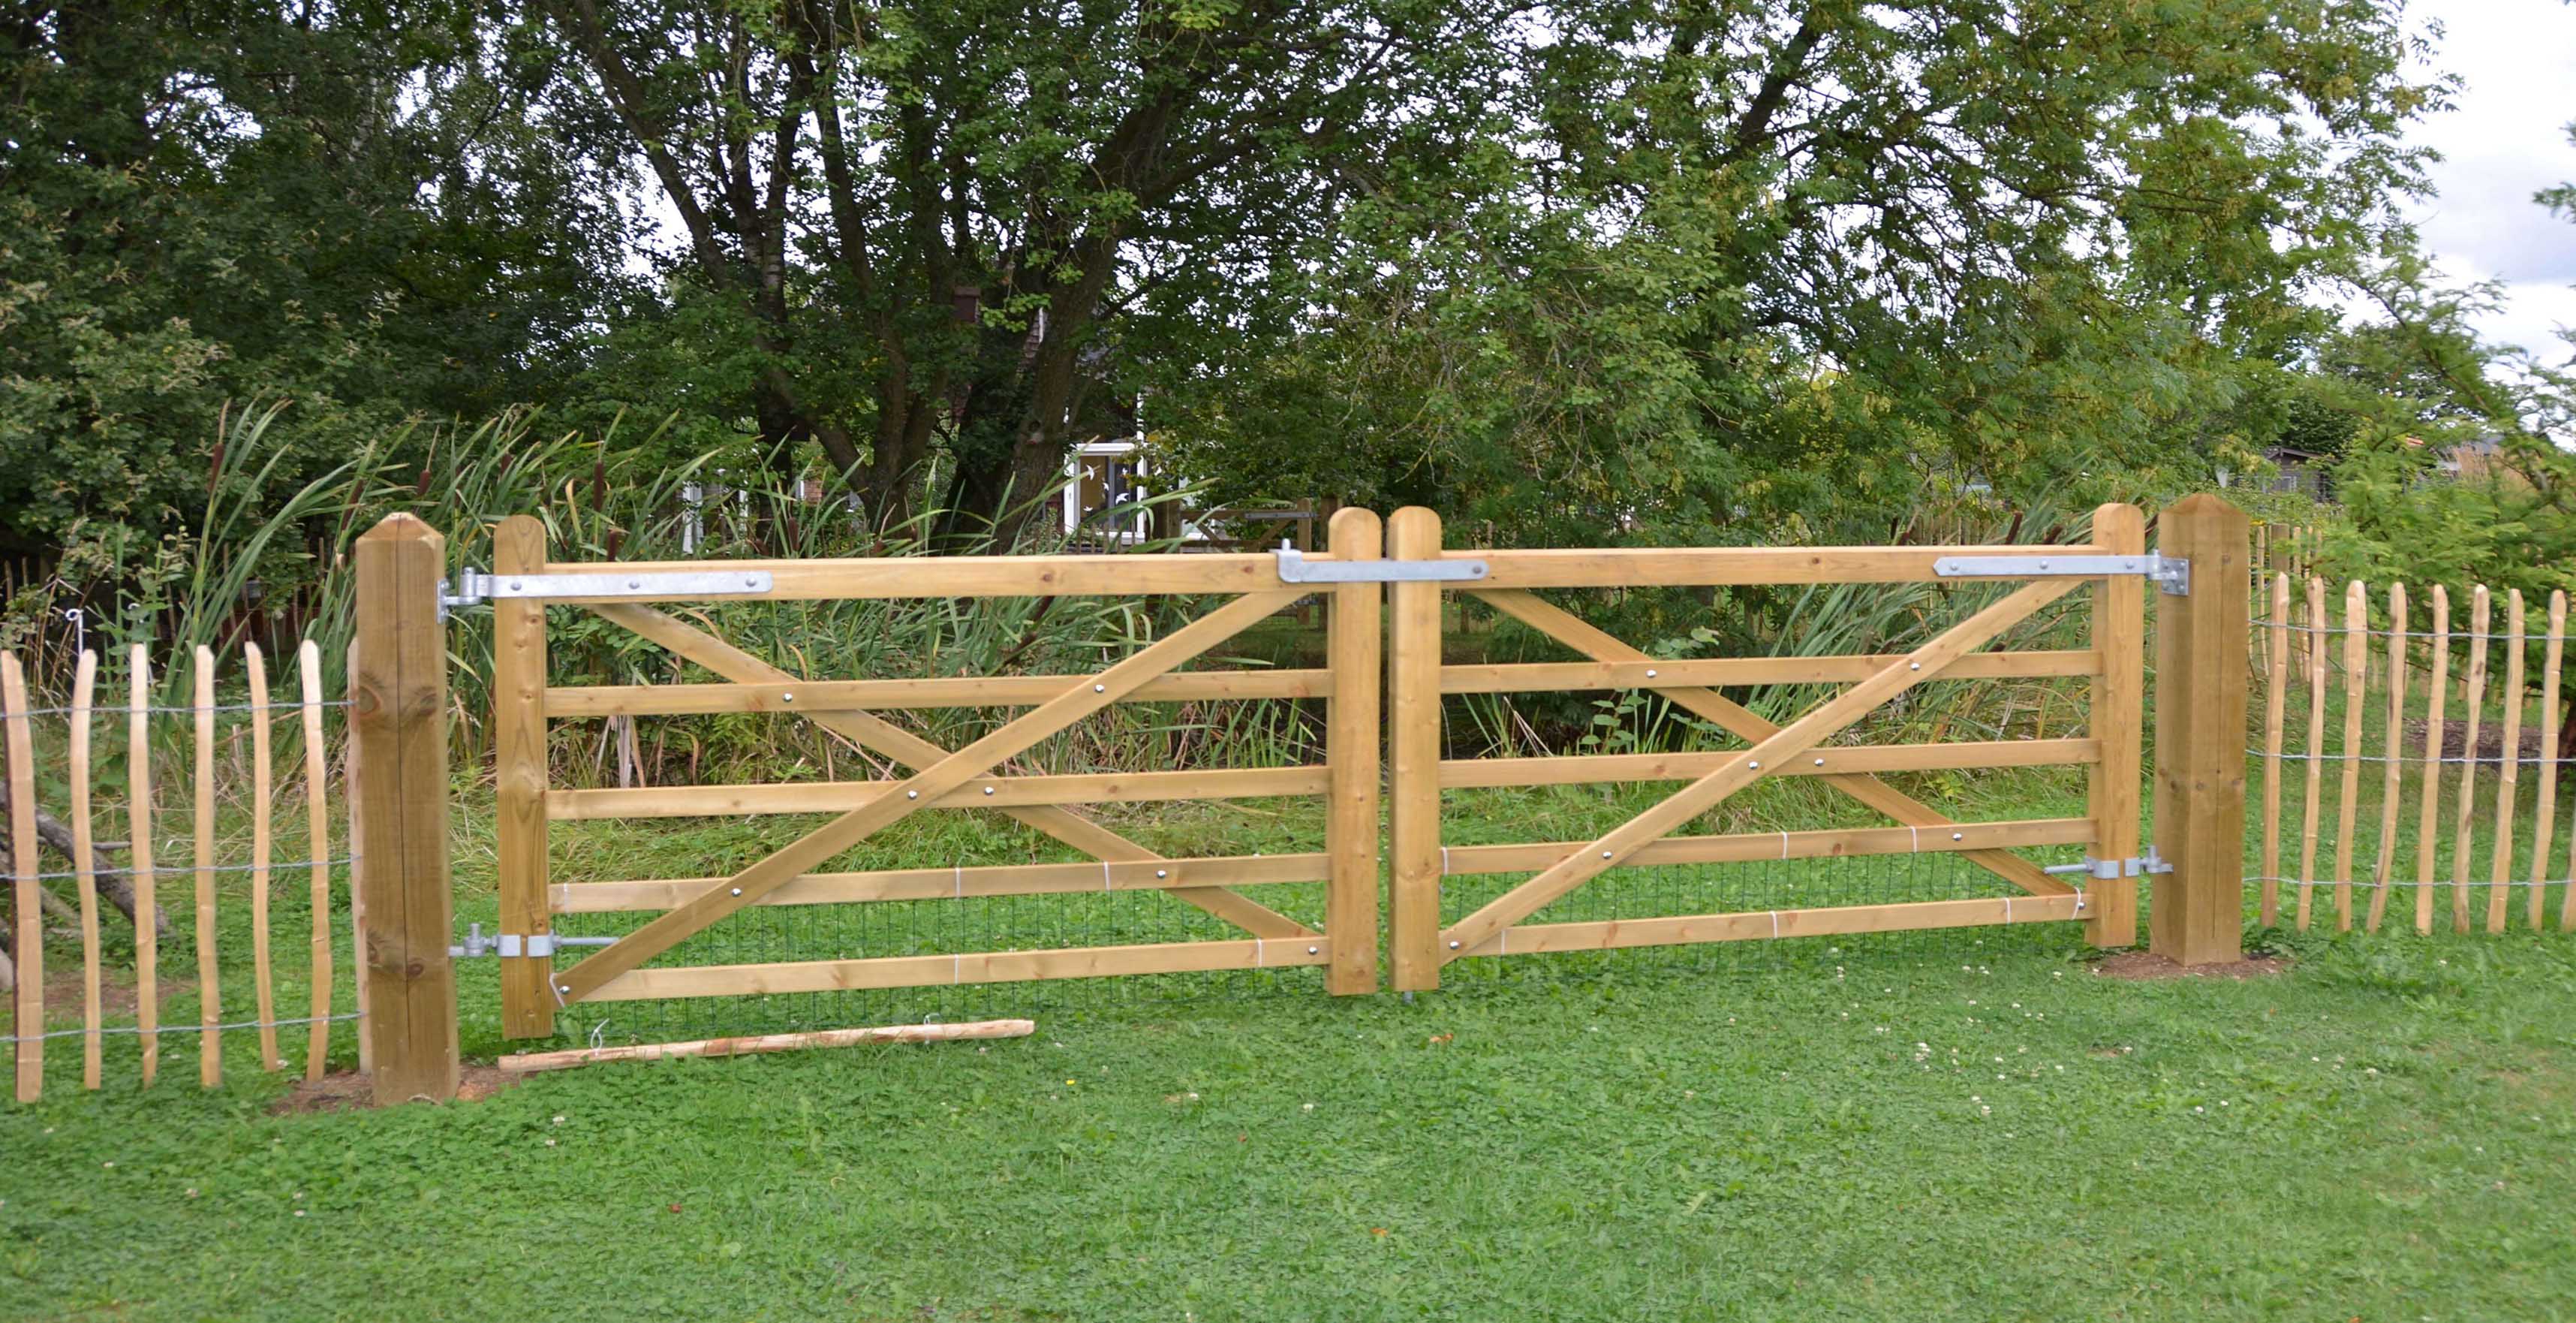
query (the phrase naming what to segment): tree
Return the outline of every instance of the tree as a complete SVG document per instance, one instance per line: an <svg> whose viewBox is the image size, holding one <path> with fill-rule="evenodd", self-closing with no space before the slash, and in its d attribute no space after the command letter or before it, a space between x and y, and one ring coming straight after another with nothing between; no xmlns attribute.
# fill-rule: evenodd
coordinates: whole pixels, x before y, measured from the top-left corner
<svg viewBox="0 0 2576 1323"><path fill-rule="evenodd" d="M2422 187L2419 158L2398 135L2443 89L2408 79L2410 44L2393 11L2320 1L2026 6L1986 0L1903 5L1609 2L1549 8L1545 33L1513 54L1526 73L1481 122L1481 151L1405 157L1341 218L1333 251L1258 329L1257 349L1210 361L1162 354L1161 410L1179 466L1243 487L1284 490L1354 474L1347 496L1422 498L1517 537L1774 538L1888 519L1938 479L1985 478L2013 500L2090 501L2202 486L2214 463L2247 468L2265 441L2230 416L2251 384L2308 354L2335 319L2309 302L2314 285L2397 236L2389 199Z"/></svg>
<svg viewBox="0 0 2576 1323"><path fill-rule="evenodd" d="M0 24L0 249L8 254L0 292L0 552L61 547L111 563L142 559L186 524L227 470L218 457L226 419L254 399L292 399L287 423L305 471L327 467L408 415L482 414L564 390L592 317L616 282L622 227L591 164L552 150L528 66L503 59L472 5L434 1L89 0L17 6Z"/></svg>
<svg viewBox="0 0 2576 1323"><path fill-rule="evenodd" d="M589 115L587 141L641 160L684 233L670 266L687 277L682 299L730 320L745 404L765 441L787 453L807 442L889 523L908 516L913 485L940 440L950 455L944 503L989 518L1052 483L1088 392L1113 376L1121 315L1170 279L1198 272L1252 280L1327 221L1350 166L1382 145L1402 119L1479 96L1507 7L1464 0L1202 0L1046 5L990 0L864 7L832 0L725 5L536 0L530 13L582 56L567 106ZM1224 346L1225 328L1209 325L1190 345L1204 355Z"/></svg>

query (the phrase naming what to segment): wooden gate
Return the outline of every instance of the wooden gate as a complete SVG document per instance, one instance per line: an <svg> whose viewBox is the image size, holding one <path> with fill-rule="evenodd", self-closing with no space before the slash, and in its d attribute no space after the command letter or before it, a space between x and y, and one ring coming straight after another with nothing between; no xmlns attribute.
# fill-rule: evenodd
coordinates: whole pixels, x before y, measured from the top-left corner
<svg viewBox="0 0 2576 1323"><path fill-rule="evenodd" d="M1443 551L1438 516L1420 507L1398 511L1388 522L1390 560L1480 561L1486 572L1472 583L1398 582L1390 588L1391 946L1393 986L1406 990L1438 987L1441 966L1459 957L2081 919L2095 944L2127 945L2135 939L2138 859L2142 691L2145 525L2136 507L2108 504L2095 513L2094 543L2074 546ZM1537 595L1537 590L2009 580L2031 580L1906 654L1657 660ZM1608 870L1627 865L1700 864L1953 851L2008 885L2005 894L1933 901L1532 924L1542 910ZM1741 740L1741 747L1714 752L1443 760L1444 694L1607 689L1647 689ZM1838 745L1829 741L1893 699L1928 680L2081 676L2090 682L2091 729L2079 738L1896 745ZM1688 784L1593 840L1451 845L1442 839L1441 791L1458 787L1642 781ZM1882 772L2079 764L2090 769L2090 810L2085 816L1963 823L1881 780ZM1816 776L1893 824L1874 828L1705 836L1671 834L1754 783L1776 776ZM1442 656L1442 592L1463 591L1573 650L1580 662L1510 665L1445 665ZM1992 643L2044 606L2082 587L2093 594L2090 647L2055 651L1988 651ZM1782 726L1719 694L1719 686L1841 683L1842 691ZM1530 876L1454 922L1441 923L1443 876L1527 871ZM2076 886L2013 852L2032 847L2083 847L2094 871Z"/></svg>
<svg viewBox="0 0 2576 1323"><path fill-rule="evenodd" d="M1181 672L1177 668L1315 590L1282 582L1282 558L1269 554L1112 555L574 564L546 562L541 523L522 516L499 526L495 570L467 587L493 601L504 1027L512 1037L550 1035L557 1010L581 1002L842 990L1123 974L1320 965L1334 994L1369 992L1376 986L1380 587L1371 581L1331 585L1326 668ZM1094 674L846 679L801 675L745 651L663 605L692 601L1143 595L1232 596L1210 611ZM1229 940L678 967L652 961L746 907L953 899L1148 889L1227 921L1242 934ZM910 771L899 779L633 790L555 789L548 784L547 725L561 719L723 712L794 713ZM1124 702L1314 697L1327 701L1326 765L1085 775L1004 775L1003 764L1108 706ZM732 876L549 884L549 821L708 812L836 812L832 820ZM1326 848L1317 854L1168 858L1069 807L1104 800L1185 800L1282 795L1327 796ZM820 871L845 852L915 812L995 808L1090 857L1090 862L847 872ZM722 683L548 687L547 607L579 606L724 679ZM1026 707L1018 718L958 748L944 748L875 714L932 707ZM653 911L658 916L577 961L552 935L558 913ZM1345 508L1331 521L1327 564L1379 559L1380 524L1373 512ZM1233 888L1290 881L1326 883L1320 932Z"/></svg>

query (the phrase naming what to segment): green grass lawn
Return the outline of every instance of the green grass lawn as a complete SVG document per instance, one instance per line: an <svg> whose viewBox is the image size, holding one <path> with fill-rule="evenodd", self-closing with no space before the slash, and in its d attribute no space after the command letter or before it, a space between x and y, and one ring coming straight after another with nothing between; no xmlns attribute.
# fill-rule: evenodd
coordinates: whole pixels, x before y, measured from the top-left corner
<svg viewBox="0 0 2576 1323"><path fill-rule="evenodd" d="M1485 981L1416 1000L1272 994L1046 1020L1029 1040L590 1069L542 1077L476 1104L271 1117L276 1083L242 1073L223 1093L63 1090L0 1115L4 1309L11 1317L232 1318L416 1317L1005 1319L1242 1318L2560 1318L2576 1310L2576 947L2558 937L2306 939L2290 975L2256 982L2122 983L2096 977L2072 946L1958 934L1943 947L1842 948L1821 940L1742 962L1684 964L1649 951L1575 975Z"/></svg>

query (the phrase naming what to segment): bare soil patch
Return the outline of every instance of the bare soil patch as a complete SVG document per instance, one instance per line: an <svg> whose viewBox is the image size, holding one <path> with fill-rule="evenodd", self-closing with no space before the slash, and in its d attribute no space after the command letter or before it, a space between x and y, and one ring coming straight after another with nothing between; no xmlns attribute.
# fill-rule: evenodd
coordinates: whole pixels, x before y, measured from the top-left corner
<svg viewBox="0 0 2576 1323"><path fill-rule="evenodd" d="M366 1109L373 1106L372 1077L356 1071L332 1072L315 1081L299 1081L290 1092L270 1108L271 1115L291 1115ZM493 1067L468 1064L461 1068L458 1102L478 1102L519 1083L527 1077Z"/></svg>
<svg viewBox="0 0 2576 1323"><path fill-rule="evenodd" d="M2221 978L2241 980L2282 974L2289 968L2289 960L2275 956L2256 956L2235 961L2185 967L2167 957L2143 951L2125 951L2107 958L2096 965L2097 975L2139 981L2191 978Z"/></svg>

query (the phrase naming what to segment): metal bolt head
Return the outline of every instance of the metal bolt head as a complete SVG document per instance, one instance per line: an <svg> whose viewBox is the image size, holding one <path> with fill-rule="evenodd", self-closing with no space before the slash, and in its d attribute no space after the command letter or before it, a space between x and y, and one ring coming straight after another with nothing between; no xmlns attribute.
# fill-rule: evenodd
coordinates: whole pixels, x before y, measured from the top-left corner
<svg viewBox="0 0 2576 1323"><path fill-rule="evenodd" d="M1962 832L1953 832L1951 838L1954 842L1963 841L1964 837Z"/></svg>
<svg viewBox="0 0 2576 1323"><path fill-rule="evenodd" d="M1320 947L1310 945L1307 949L1308 955L1315 955L1320 953Z"/></svg>
<svg viewBox="0 0 2576 1323"><path fill-rule="evenodd" d="M908 790L907 795L908 799L919 799L919 792L916 790Z"/></svg>
<svg viewBox="0 0 2576 1323"><path fill-rule="evenodd" d="M630 579L626 586L631 590L640 590L641 585L639 580Z"/></svg>
<svg viewBox="0 0 2576 1323"><path fill-rule="evenodd" d="M991 796L996 794L996 787L989 785L983 788L983 793L987 796Z"/></svg>
<svg viewBox="0 0 2576 1323"><path fill-rule="evenodd" d="M1105 692L1105 683L1095 683L1094 688L1094 692Z"/></svg>
<svg viewBox="0 0 2576 1323"><path fill-rule="evenodd" d="M1459 941L1454 940L1448 943L1449 949L1455 950L1460 949L1461 945Z"/></svg>
<svg viewBox="0 0 2576 1323"><path fill-rule="evenodd" d="M1168 871L1163 869L1156 869L1155 876L1159 879L1163 879L1168 877Z"/></svg>
<svg viewBox="0 0 2576 1323"><path fill-rule="evenodd" d="M1825 765L1825 761L1822 757L1818 757L1813 760L1813 766L1821 767Z"/></svg>
<svg viewBox="0 0 2576 1323"><path fill-rule="evenodd" d="M1754 770L1758 770L1762 766L1758 760L1748 762L1749 769Z"/></svg>
<svg viewBox="0 0 2576 1323"><path fill-rule="evenodd" d="M1601 853L1601 858L1606 860L1613 857L1613 851L1604 849Z"/></svg>
<svg viewBox="0 0 2576 1323"><path fill-rule="evenodd" d="M794 694L791 692L782 692L781 696L781 702L786 703L791 703L794 699Z"/></svg>
<svg viewBox="0 0 2576 1323"><path fill-rule="evenodd" d="M1655 668L1650 668L1645 671L1646 678L1656 678L1658 672Z"/></svg>
<svg viewBox="0 0 2576 1323"><path fill-rule="evenodd" d="M1909 669L1913 671L1919 671L1922 665L1918 662L1914 662L1909 664Z"/></svg>
<svg viewBox="0 0 2576 1323"><path fill-rule="evenodd" d="M740 887L735 887L731 889L730 894L738 897L743 893Z"/></svg>
<svg viewBox="0 0 2576 1323"><path fill-rule="evenodd" d="M564 994L570 994L572 990L568 985L557 985L557 992Z"/></svg>
<svg viewBox="0 0 2576 1323"><path fill-rule="evenodd" d="M523 589L523 581L513 579L510 584L511 590L516 591Z"/></svg>

